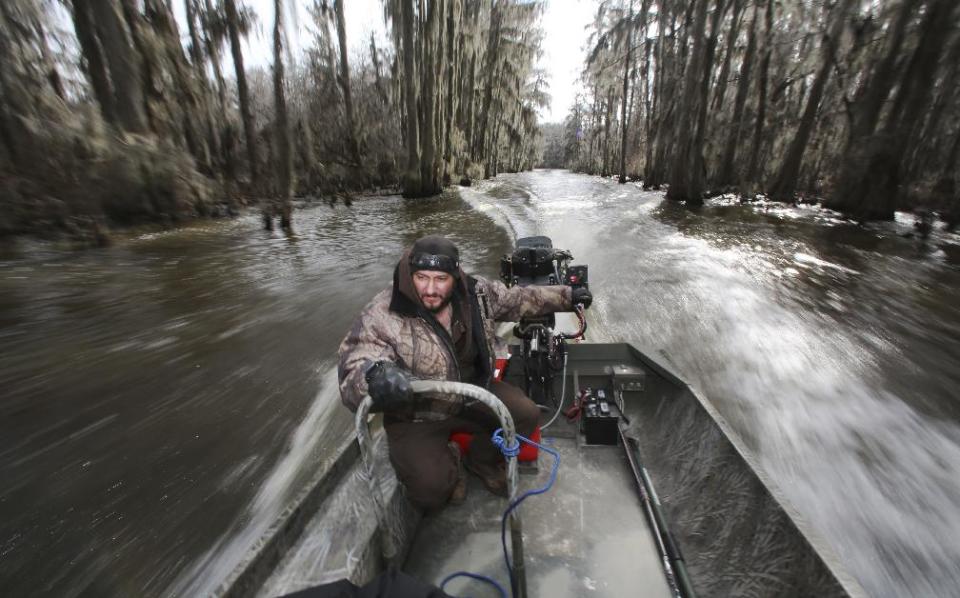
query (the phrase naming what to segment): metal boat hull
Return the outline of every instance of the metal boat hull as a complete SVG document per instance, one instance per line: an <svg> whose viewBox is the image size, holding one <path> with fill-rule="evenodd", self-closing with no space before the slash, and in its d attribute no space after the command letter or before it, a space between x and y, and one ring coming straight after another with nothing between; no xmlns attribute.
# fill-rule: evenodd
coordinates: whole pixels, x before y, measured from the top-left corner
<svg viewBox="0 0 960 598"><path fill-rule="evenodd" d="M682 552L695 590L700 596L863 596L861 589L764 476L740 440L709 403L662 362L628 344L581 344L569 345L565 400L569 406L578 386L605 387L610 381L608 366L623 364L644 370L643 391L626 393L624 411L630 421L623 434L635 439L674 538ZM428 582L439 583L442 574L463 569L506 577L499 552L499 521L495 516L506 504L473 485L466 505L446 509L442 514L424 518L408 504L390 469L383 441L378 445L377 471L391 523L386 531L378 526L368 496L365 472L353 441L329 458L309 488L304 490L218 591L217 596L276 596L344 578L359 584L368 581L387 564L379 552L384 532L402 548L395 562ZM530 596L562 596L553 587L571 587L568 581L552 587L557 571L567 570L594 595L622 596L624 587L659 596L670 588L650 578L650 563L657 563L648 527L643 524L642 509L623 447L585 447L576 425L561 419L547 431L570 457L562 465L555 497L533 497L523 507ZM523 386L522 366L512 363L506 380ZM520 476L523 488L537 485L536 477ZM633 580L641 570L648 582L639 587ZM542 453L539 479L548 466Z"/></svg>

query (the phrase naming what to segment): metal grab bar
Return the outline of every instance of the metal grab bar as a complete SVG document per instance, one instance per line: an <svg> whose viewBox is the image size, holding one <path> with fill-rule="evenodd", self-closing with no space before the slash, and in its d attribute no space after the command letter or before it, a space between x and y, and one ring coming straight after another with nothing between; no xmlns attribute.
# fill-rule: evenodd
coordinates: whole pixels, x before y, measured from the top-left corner
<svg viewBox="0 0 960 598"><path fill-rule="evenodd" d="M373 500L379 526L381 530L381 550L385 559L389 561L397 557L399 549L388 524L384 494L375 474L375 464L368 421L373 402L369 395L364 397L356 412L355 419L356 433L361 456ZM459 396L474 399L491 409L500 422L506 446L511 447L518 443L512 417L504 404L494 395L484 388L459 382L427 380L415 380L410 384L415 394L438 393L440 398L455 402ZM514 590L515 596L526 597L526 586L522 539L522 525L519 509L514 509L510 515L511 541L513 556L514 582L517 586ZM507 457L508 505L516 498L518 485L517 457Z"/></svg>

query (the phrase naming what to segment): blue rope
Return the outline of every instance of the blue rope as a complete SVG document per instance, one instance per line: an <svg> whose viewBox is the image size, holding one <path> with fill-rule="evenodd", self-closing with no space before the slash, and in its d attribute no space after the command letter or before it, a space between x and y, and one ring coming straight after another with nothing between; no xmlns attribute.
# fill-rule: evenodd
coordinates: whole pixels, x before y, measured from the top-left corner
<svg viewBox="0 0 960 598"><path fill-rule="evenodd" d="M503 430L499 428L494 431L491 441L499 448L506 458L516 458L520 451L520 441L536 447L551 454L554 458L549 479L543 487L529 490L523 493L511 502L503 514L501 521L501 541L505 564L508 572L512 594L516 593L515 581L506 540L507 521L510 514L528 497L544 493L550 490L556 481L560 460L559 452L535 442L519 434L514 435L516 439L513 446L506 446L506 442L503 436ZM447 582L458 577L467 577L488 583L496 587L503 598L507 596L506 592L501 585L491 578L485 576L463 571L459 571L448 576L441 584L440 588L442 591Z"/></svg>
<svg viewBox="0 0 960 598"><path fill-rule="evenodd" d="M499 428L493 432L492 440L493 444L499 448L506 458L517 457L520 451L520 441L521 437L525 441L531 444L536 444L531 441L517 434L513 446L506 446L506 441L504 437L502 428Z"/></svg>

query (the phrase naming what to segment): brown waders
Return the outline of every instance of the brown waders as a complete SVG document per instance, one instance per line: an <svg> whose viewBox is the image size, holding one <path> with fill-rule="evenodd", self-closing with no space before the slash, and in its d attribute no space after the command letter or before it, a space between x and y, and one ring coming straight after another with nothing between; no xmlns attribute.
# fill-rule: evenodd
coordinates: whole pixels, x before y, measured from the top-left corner
<svg viewBox="0 0 960 598"><path fill-rule="evenodd" d="M455 431L471 432L474 436L469 451L469 459L478 465L494 466L504 460L499 450L490 440L493 431L500 427L499 421L486 406L477 405L467 408L462 414L440 421L404 421L388 414L385 418L385 428L388 440L390 458L399 480L406 487L407 495L413 503L427 510L435 510L446 504L458 479L458 464L454 455L448 448L450 434ZM507 383L491 382L490 391L502 401L512 415L517 432L527 437L531 435L539 420L539 407L519 389Z"/></svg>

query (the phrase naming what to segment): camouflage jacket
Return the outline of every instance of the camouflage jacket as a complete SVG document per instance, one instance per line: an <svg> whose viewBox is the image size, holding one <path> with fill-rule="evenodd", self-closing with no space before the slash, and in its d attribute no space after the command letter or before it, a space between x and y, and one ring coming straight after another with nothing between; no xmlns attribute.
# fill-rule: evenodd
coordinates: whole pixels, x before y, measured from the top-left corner
<svg viewBox="0 0 960 598"><path fill-rule="evenodd" d="M338 371L341 400L354 412L368 391L364 375L367 365L380 360L391 361L406 369L419 379L459 381L460 377L459 366L449 334L422 305L413 288L406 252L395 270L393 286L378 293L363 310L340 345ZM507 287L501 282L466 275L460 270L457 294L474 335L483 341L478 343L479 359L486 366L481 376L489 383L493 372L495 348L499 340L496 336L496 322L518 321L521 317L542 315L571 310L571 292L568 286ZM446 401L432 401L427 397L420 397L400 415L406 419L442 419L458 412L454 405Z"/></svg>

